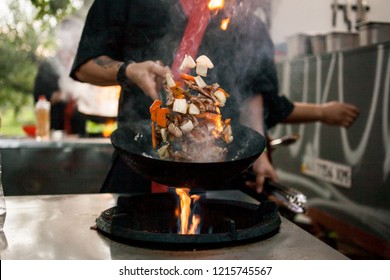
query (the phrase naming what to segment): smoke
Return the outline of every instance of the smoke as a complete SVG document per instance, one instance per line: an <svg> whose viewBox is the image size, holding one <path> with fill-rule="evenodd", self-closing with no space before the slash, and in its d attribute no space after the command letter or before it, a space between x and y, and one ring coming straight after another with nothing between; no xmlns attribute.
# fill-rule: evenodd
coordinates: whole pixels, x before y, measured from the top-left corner
<svg viewBox="0 0 390 280"><path fill-rule="evenodd" d="M69 78L69 72L75 56L80 38L83 26L82 21L76 18L68 18L60 22L56 30L55 36L56 34L57 51L55 57L51 61L52 67L57 73L59 77L59 87L62 93L62 100L67 101L67 100L77 98L78 89L81 85Z"/></svg>
<svg viewBox="0 0 390 280"><path fill-rule="evenodd" d="M63 20L59 25L56 31L56 38L59 49L73 53L75 55L77 48L81 35L83 27L83 23L82 20L74 17L70 17Z"/></svg>
<svg viewBox="0 0 390 280"><path fill-rule="evenodd" d="M73 16L62 21L58 26L56 32L56 42L58 47L56 55L51 61L52 67L57 73L59 77L59 88L61 92L61 99L66 102L70 100L76 100L77 106L79 111L87 115L93 115L109 117L116 117L118 112L118 89L115 87L101 87L76 81L69 77L70 70L74 60L80 39L83 27L83 21Z"/></svg>

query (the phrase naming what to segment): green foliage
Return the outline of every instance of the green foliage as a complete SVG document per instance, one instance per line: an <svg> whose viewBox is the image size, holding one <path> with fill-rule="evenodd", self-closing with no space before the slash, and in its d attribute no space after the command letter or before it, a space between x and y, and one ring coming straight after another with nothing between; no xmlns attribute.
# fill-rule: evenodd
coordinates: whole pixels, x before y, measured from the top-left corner
<svg viewBox="0 0 390 280"><path fill-rule="evenodd" d="M74 1L68 0L31 0L31 3L35 6L37 10L37 15L35 16L39 19L44 19L46 15L56 17L57 19L61 19L75 11L75 7L72 5Z"/></svg>
<svg viewBox="0 0 390 280"><path fill-rule="evenodd" d="M13 13L13 18L16 24L10 23L5 24L0 30L0 40L3 44L0 44L0 109L4 109L13 106L16 112L24 105L28 102L33 88L34 79L37 69L37 63L38 57L34 54L39 44L39 38L38 34L33 27L33 22L25 18L19 10L18 2L13 2L10 8Z"/></svg>
<svg viewBox="0 0 390 280"><path fill-rule="evenodd" d="M75 8L74 4L78 0L30 0L20 1L6 0L10 13L6 20L0 20L0 112L6 118L12 117L12 120L3 120L11 124L15 124L19 121L26 121L24 115L25 109L29 110L33 110L33 90L35 77L38 69L39 62L47 56L54 52L55 46L53 32L57 24L62 18L71 14ZM24 8L29 4L30 9ZM5 132L3 128L2 133Z"/></svg>

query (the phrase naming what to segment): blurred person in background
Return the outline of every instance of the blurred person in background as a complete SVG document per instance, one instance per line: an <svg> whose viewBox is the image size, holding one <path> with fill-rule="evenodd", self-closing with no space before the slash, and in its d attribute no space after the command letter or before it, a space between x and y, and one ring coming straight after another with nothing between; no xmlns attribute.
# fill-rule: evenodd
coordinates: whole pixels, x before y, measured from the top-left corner
<svg viewBox="0 0 390 280"><path fill-rule="evenodd" d="M59 48L54 56L48 58L41 62L35 81L33 94L36 103L40 95L44 95L51 104L51 130L62 130L69 134L76 134L83 135L85 131L85 120L82 114L77 110L76 101L73 94L69 91L73 87L67 85L75 82L69 78L68 74L72 65L77 48L78 43L80 38L83 24L82 21L76 18L67 18L60 23L56 31L56 42Z"/></svg>
<svg viewBox="0 0 390 280"><path fill-rule="evenodd" d="M318 122L328 125L347 128L353 125L359 115L359 111L357 107L352 104L345 103L334 100L320 104L299 102L295 102L280 94L275 63L274 62L274 45L268 31L268 27L264 23L268 21L266 15L268 7L267 1L247 0L247 8L251 11L263 22L264 27L259 35L263 38L263 47L258 51L264 53L263 63L267 65L268 76L270 81L266 90L250 99L247 100L242 107L246 114L241 114L242 121L251 127L255 127L266 136L268 130L279 124L309 123ZM275 170L271 163L269 153L263 153L258 161L253 164L253 171L257 174L256 181L248 181L246 186L256 189L258 193L262 192L265 179L270 178L273 182L279 180ZM251 115L263 115L264 119L263 123L253 122L251 118L247 117Z"/></svg>

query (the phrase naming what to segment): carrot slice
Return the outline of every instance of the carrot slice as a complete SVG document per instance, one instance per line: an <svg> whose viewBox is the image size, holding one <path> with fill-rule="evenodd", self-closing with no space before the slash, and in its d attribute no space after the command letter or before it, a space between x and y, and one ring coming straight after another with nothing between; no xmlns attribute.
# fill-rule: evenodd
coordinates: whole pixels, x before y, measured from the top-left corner
<svg viewBox="0 0 390 280"><path fill-rule="evenodd" d="M182 79L191 81L195 81L195 77L191 75L183 73L181 73L180 76Z"/></svg>
<svg viewBox="0 0 390 280"><path fill-rule="evenodd" d="M151 116L151 120L155 122L157 121L157 113L160 108L162 104L162 101L158 99L156 99L152 104L150 107L149 111L150 111Z"/></svg>
<svg viewBox="0 0 390 280"><path fill-rule="evenodd" d="M181 85L178 85L174 87L171 87L172 92L175 98L183 99L185 98L184 91L180 86Z"/></svg>
<svg viewBox="0 0 390 280"><path fill-rule="evenodd" d="M151 113L157 109L155 108L160 108L162 104L162 101L158 99L154 100L154 101L150 107L150 113Z"/></svg>
<svg viewBox="0 0 390 280"><path fill-rule="evenodd" d="M157 118L156 120L157 124L164 128L167 127L167 115L170 114L170 110L167 108L162 108L157 111Z"/></svg>
<svg viewBox="0 0 390 280"><path fill-rule="evenodd" d="M213 113L207 112L203 113L197 115L193 115L196 117L202 119L207 119L205 120L213 122L217 122L221 121L221 116L222 115Z"/></svg>
<svg viewBox="0 0 390 280"><path fill-rule="evenodd" d="M157 112L161 109L157 108L152 112L151 113L151 119L153 122L157 122Z"/></svg>
<svg viewBox="0 0 390 280"><path fill-rule="evenodd" d="M152 144L153 148L156 148L157 146L157 142L155 129L154 124L155 123L151 122L151 130L152 140Z"/></svg>

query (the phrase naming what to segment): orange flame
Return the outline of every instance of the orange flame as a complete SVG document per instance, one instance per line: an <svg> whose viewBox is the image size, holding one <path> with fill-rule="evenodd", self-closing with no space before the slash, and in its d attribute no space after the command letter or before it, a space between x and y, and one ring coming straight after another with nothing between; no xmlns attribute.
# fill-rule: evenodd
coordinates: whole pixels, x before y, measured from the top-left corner
<svg viewBox="0 0 390 280"><path fill-rule="evenodd" d="M217 14L219 10L223 9L225 5L225 1L223 0L210 0L208 6L209 10L215 12L213 13ZM230 17L223 19L220 26L221 30L226 31L230 22Z"/></svg>
<svg viewBox="0 0 390 280"><path fill-rule="evenodd" d="M213 123L215 127L212 133L215 138L219 138L221 133L222 133L223 129L223 125L222 116L220 113L219 108L217 108L218 113L215 118L214 117Z"/></svg>
<svg viewBox="0 0 390 280"><path fill-rule="evenodd" d="M227 19L222 20L220 27L222 30L226 31L228 28L229 22L230 24L230 18L225 18Z"/></svg>
<svg viewBox="0 0 390 280"><path fill-rule="evenodd" d="M190 223L191 209L191 203L195 203L199 200L200 196L198 195L194 195L190 196L189 193L190 190L187 188L176 188L175 192L179 196L180 202L180 209L175 209L175 213L180 217L180 225L179 234L196 234L198 230L201 220L200 216L193 214L191 222Z"/></svg>
<svg viewBox="0 0 390 280"><path fill-rule="evenodd" d="M224 4L224 0L210 0L208 6L208 8L212 11L217 11L223 8L225 3Z"/></svg>

